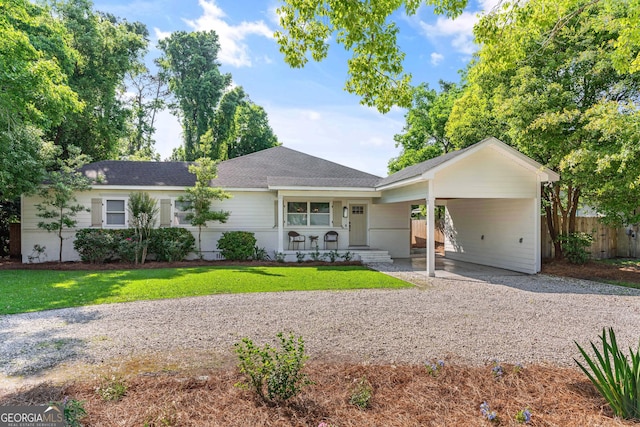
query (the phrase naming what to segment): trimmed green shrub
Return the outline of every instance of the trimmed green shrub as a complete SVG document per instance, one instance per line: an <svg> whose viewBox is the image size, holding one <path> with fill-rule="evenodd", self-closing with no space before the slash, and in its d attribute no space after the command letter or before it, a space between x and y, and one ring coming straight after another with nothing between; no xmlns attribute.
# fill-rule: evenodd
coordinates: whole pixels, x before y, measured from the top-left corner
<svg viewBox="0 0 640 427"><path fill-rule="evenodd" d="M591 245L593 238L590 234L581 232L577 233L571 233L568 235L559 236L562 246L564 255L570 263L577 264L584 264L590 259L590 254L586 249Z"/></svg>
<svg viewBox="0 0 640 427"><path fill-rule="evenodd" d="M149 253L154 254L157 261L163 261L170 262L183 260L187 255L195 250L195 238L191 232L184 228L171 227L173 228L162 228L152 230L149 245Z"/></svg>
<svg viewBox="0 0 640 427"><path fill-rule="evenodd" d="M123 262L134 263L140 256L140 246L135 238L135 229L82 229L77 231L74 247L84 262L102 263L112 260L117 259ZM163 228L159 229L152 229L149 240L148 255L154 255L156 260L169 262L182 260L195 249L195 238L191 232L183 228Z"/></svg>
<svg viewBox="0 0 640 427"><path fill-rule="evenodd" d="M74 248L79 254L82 261L94 264L99 264L104 263L115 257L114 244L115 246L115 236L113 230L97 229L82 229L77 231L74 243Z"/></svg>
<svg viewBox="0 0 640 427"><path fill-rule="evenodd" d="M280 349L274 348L267 344L262 348L258 347L248 338L243 338L240 342L235 344L235 351L238 356L240 373L244 374L247 381L236 385L253 389L259 397L265 401L275 403L282 402L299 394L303 387L308 385L313 384L302 370L308 358L305 354L303 337L296 339L292 333L287 337L281 332L276 335L280 341Z"/></svg>
<svg viewBox="0 0 640 427"><path fill-rule="evenodd" d="M236 231L224 232L217 243L217 247L225 259L234 261L245 260L252 258L257 240L252 232Z"/></svg>
<svg viewBox="0 0 640 427"><path fill-rule="evenodd" d="M613 328L609 328L609 337L604 328L601 336L602 350L601 352L592 341L591 346L595 357L590 357L582 347L576 342L577 347L587 363L589 370L575 358L574 360L600 393L610 405L615 415L628 419L640 419L640 343L636 351L630 348L628 357L621 351L617 343Z"/></svg>

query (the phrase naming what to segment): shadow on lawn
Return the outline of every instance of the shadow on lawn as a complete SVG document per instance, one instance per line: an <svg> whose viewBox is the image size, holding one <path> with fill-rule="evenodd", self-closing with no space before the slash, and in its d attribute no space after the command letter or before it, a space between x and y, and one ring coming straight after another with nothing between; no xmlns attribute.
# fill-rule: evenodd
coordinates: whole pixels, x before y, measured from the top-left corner
<svg viewBox="0 0 640 427"><path fill-rule="evenodd" d="M265 276L284 277L285 275L277 273L270 272L265 270L265 269L257 267L246 267L242 269L234 269L233 272L236 273L245 273L261 275Z"/></svg>

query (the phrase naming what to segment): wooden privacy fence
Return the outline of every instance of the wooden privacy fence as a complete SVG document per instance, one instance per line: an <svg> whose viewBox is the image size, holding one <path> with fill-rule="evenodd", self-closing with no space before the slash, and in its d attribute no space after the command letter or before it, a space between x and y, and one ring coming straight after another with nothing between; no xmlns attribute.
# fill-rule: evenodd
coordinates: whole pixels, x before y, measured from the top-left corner
<svg viewBox="0 0 640 427"><path fill-rule="evenodd" d="M625 229L619 229L602 224L597 217L576 217L576 231L589 234L593 237L593 241L590 247L586 249L594 259L601 259L612 258L618 256L631 256L622 254L618 246L623 241L619 237L621 231L623 235L625 244L627 239L624 233ZM541 250L542 258L552 258L555 254L554 246L547 228L545 217L542 217L541 224Z"/></svg>
<svg viewBox="0 0 640 427"><path fill-rule="evenodd" d="M426 225L426 220L412 219L411 222L411 248L426 248L426 240L427 236ZM435 234L434 238L436 243L444 243L444 234L441 225L440 227L437 223L435 229Z"/></svg>

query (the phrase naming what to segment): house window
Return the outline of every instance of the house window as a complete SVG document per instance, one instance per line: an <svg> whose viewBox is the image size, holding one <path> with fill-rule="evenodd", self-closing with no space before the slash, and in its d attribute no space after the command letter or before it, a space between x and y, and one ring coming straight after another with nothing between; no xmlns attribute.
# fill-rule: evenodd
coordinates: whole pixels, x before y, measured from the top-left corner
<svg viewBox="0 0 640 427"><path fill-rule="evenodd" d="M106 205L105 220L105 224L108 226L126 226L127 217L126 206L126 199L107 199L105 205Z"/></svg>
<svg viewBox="0 0 640 427"><path fill-rule="evenodd" d="M315 226L330 226L330 208L329 203L324 202L318 203L313 201L310 205L310 225Z"/></svg>
<svg viewBox="0 0 640 427"><path fill-rule="evenodd" d="M287 202L287 226L330 226L330 202Z"/></svg>
<svg viewBox="0 0 640 427"><path fill-rule="evenodd" d="M189 203L180 201L178 200L174 200L174 225L181 226L187 226L191 225L191 221L187 220L187 216L191 211L189 208Z"/></svg>

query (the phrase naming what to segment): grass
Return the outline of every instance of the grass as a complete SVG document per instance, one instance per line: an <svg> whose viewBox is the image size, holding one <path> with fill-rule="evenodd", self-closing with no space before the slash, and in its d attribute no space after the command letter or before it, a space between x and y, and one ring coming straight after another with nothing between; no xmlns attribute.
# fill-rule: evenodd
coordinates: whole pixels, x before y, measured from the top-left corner
<svg viewBox="0 0 640 427"><path fill-rule="evenodd" d="M405 282L360 266L286 267L266 267L230 266L220 267L172 268L104 271L1 270L0 275L0 315L88 305L160 299L165 299L215 294L323 290L342 290L384 288L403 288L413 286Z"/></svg>

